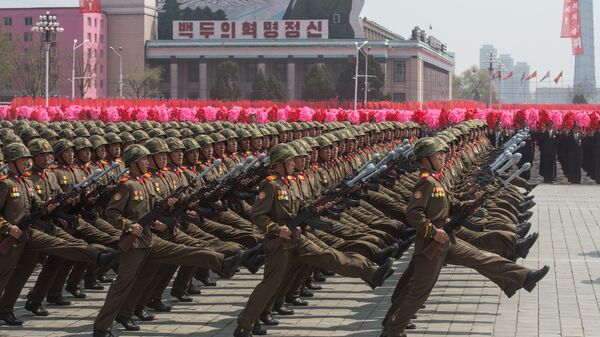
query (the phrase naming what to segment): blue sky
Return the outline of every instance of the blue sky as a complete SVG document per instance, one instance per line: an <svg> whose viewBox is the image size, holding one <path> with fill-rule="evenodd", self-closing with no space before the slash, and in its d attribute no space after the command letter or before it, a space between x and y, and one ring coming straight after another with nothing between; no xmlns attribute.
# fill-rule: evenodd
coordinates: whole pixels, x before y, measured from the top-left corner
<svg viewBox="0 0 600 337"><path fill-rule="evenodd" d="M512 55L516 62L521 61L528 62L533 70L544 73L549 69L554 76L564 69L565 75L565 84L572 81L574 60L568 39L560 39L563 0L505 0L501 1L479 0L420 0L416 1L394 0L366 0L362 15L383 25L405 37L409 37L413 27L417 25L428 30L430 24L433 28L432 34L449 45L449 51L456 52L456 71L461 72L472 65L479 64L479 48L484 44L494 44L500 53ZM594 1L596 71L597 82L600 78L600 1Z"/></svg>

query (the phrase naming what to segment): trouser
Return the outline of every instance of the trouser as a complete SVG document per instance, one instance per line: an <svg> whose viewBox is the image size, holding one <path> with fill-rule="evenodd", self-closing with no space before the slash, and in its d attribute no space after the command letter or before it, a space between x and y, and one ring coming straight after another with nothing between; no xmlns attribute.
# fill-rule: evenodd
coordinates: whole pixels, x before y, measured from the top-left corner
<svg viewBox="0 0 600 337"><path fill-rule="evenodd" d="M461 228L454 232L455 236L471 244L479 249L499 255L507 259L514 259L516 250L517 239L517 235L514 233L506 231L491 231L477 232L465 228Z"/></svg>
<svg viewBox="0 0 600 337"><path fill-rule="evenodd" d="M68 240L50 235L32 228L28 233L29 237L28 240L17 241L7 255L0 258L0 292L2 292L2 299L3 307L0 308L0 313L12 312L14 304L30 274L32 269L31 264L34 263L32 257L25 257L24 263L21 269L17 266L24 254L35 254L37 259L37 253L54 255L78 261L83 261L89 263L96 263L98 254L102 252L104 248L94 245L89 245L83 241L74 239ZM19 275L14 274L15 268L19 273ZM6 287L11 283L11 288Z"/></svg>
<svg viewBox="0 0 600 337"><path fill-rule="evenodd" d="M277 293L291 266L295 263L304 264L330 270L347 277L360 278L369 282L373 277L376 267L365 258L357 254L345 254L333 249L322 249L303 235L299 239L286 240L277 251L270 251L272 242L265 243L266 256L264 276L262 281L258 284L250 296L245 308L238 317L238 324L245 329L251 329L263 311ZM273 238L268 240L283 240L279 238Z"/></svg>
<svg viewBox="0 0 600 337"><path fill-rule="evenodd" d="M502 289L509 285L515 284L522 285L526 278L529 269L492 253L483 252L466 242L457 238L455 244L448 243L442 247L436 256L431 261L421 253L415 254L414 259L413 277L410 282L410 289L405 296L397 298L397 308L394 313L390 315L383 330L390 336L401 336L405 326L409 323L410 319L425 302L429 296L439 276L440 270L445 263L472 268L495 283Z"/></svg>
<svg viewBox="0 0 600 337"><path fill-rule="evenodd" d="M109 288L104 305L99 312L94 324L95 329L101 331L106 331L110 330L117 313L122 306L130 300L130 293L137 279L147 277L142 271L147 271L152 272L154 268L144 268L147 263L152 264L166 264L196 266L220 270L224 258L222 254L195 247L189 247L182 245L169 242L152 235L152 245L148 248L132 248L129 252L120 254L119 263L119 273Z"/></svg>

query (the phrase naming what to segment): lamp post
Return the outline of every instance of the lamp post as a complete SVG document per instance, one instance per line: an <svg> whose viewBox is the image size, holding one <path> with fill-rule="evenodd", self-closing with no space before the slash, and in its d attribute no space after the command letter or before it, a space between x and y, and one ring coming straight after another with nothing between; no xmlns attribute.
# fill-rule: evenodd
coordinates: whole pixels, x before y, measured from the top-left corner
<svg viewBox="0 0 600 337"><path fill-rule="evenodd" d="M51 15L47 10L46 13L39 16L40 21L36 23L36 25L31 28L31 32L38 32L44 34L42 35L45 51L45 58L46 62L45 73L45 105L48 106L49 104L49 53L52 41L52 33L64 32L64 28L58 26L61 24L57 21L57 17L55 15Z"/></svg>
<svg viewBox="0 0 600 337"><path fill-rule="evenodd" d="M489 98L489 109L493 108L492 107L492 97L493 85L493 81L494 61L493 53L490 53L489 66L490 79Z"/></svg>
<svg viewBox="0 0 600 337"><path fill-rule="evenodd" d="M111 45L110 48L113 52L119 56L120 62L120 67L119 86L119 94L120 98L123 98L123 75L122 60L122 56L120 52L122 52L122 47L118 47L119 51L118 53Z"/></svg>
<svg viewBox="0 0 600 337"><path fill-rule="evenodd" d="M356 53L356 58L355 79L355 87L354 104L354 108L355 112L357 110L358 90L358 86L359 58L359 54L361 50L368 42L369 41L365 41L359 46L358 42L355 41Z"/></svg>
<svg viewBox="0 0 600 337"><path fill-rule="evenodd" d="M368 72L368 60L369 54L371 50L371 47L368 47L366 52L364 52L365 58L365 72L364 91L364 106L365 108L367 103L368 97L368 77L369 79Z"/></svg>
<svg viewBox="0 0 600 337"><path fill-rule="evenodd" d="M73 49L72 68L72 80L71 78L72 84L72 93L71 98L74 99L75 93L75 50L81 47L85 44L89 42L87 39L81 43L82 44L77 45L77 39L74 39L73 44Z"/></svg>

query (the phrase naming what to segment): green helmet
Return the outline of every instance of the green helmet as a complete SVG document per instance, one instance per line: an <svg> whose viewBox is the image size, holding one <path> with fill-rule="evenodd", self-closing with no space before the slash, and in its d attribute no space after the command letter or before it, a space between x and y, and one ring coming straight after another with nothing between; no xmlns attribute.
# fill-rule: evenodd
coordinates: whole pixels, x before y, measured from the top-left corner
<svg viewBox="0 0 600 337"><path fill-rule="evenodd" d="M6 136L5 136L3 140L5 146L6 145L14 143L23 143L23 142L20 137L15 134L10 134Z"/></svg>
<svg viewBox="0 0 600 337"><path fill-rule="evenodd" d="M75 139L74 138L73 143L75 146L76 151L78 151L87 148L93 148L93 146L91 142L87 138L79 137Z"/></svg>
<svg viewBox="0 0 600 337"><path fill-rule="evenodd" d="M129 132L126 131L122 132L118 135L121 140L122 143L129 143L134 142L136 141L135 137Z"/></svg>
<svg viewBox="0 0 600 337"><path fill-rule="evenodd" d="M157 137L161 137L161 138L166 136L166 133L161 129L152 129L147 132L149 136L153 138Z"/></svg>
<svg viewBox="0 0 600 337"><path fill-rule="evenodd" d="M239 138L238 137L238 135L233 130L229 129L225 129L220 132L220 133L226 140L235 139Z"/></svg>
<svg viewBox="0 0 600 337"><path fill-rule="evenodd" d="M297 154L299 156L307 156L308 154L304 145L301 143L297 141L293 141L293 142L288 143L294 150Z"/></svg>
<svg viewBox="0 0 600 337"><path fill-rule="evenodd" d="M333 144L330 139L329 139L323 135L316 137L315 139L318 145L318 147L325 147L332 146Z"/></svg>
<svg viewBox="0 0 600 337"><path fill-rule="evenodd" d="M180 132L177 130L173 128L172 128L165 130L165 136L168 138L173 137L180 138L182 137Z"/></svg>
<svg viewBox="0 0 600 337"><path fill-rule="evenodd" d="M145 131L141 130L137 130L132 133L132 134L136 142L140 142L141 143L146 141L150 139L150 136Z"/></svg>
<svg viewBox="0 0 600 337"><path fill-rule="evenodd" d="M52 147L49 142L45 139L41 138L37 138L37 139L32 140L27 147L31 155L34 156L40 154L48 153L52 153L53 152Z"/></svg>
<svg viewBox="0 0 600 337"><path fill-rule="evenodd" d="M58 132L59 138L64 139L73 139L77 137L77 136L73 130L68 128L65 128Z"/></svg>
<svg viewBox="0 0 600 337"><path fill-rule="evenodd" d="M214 140L209 136L207 135L200 135L195 138L195 139L201 148L204 148L205 146L214 144Z"/></svg>
<svg viewBox="0 0 600 337"><path fill-rule="evenodd" d="M182 141L178 138L174 137L170 137L165 140L171 152L178 150L185 150L185 146Z"/></svg>
<svg viewBox="0 0 600 337"><path fill-rule="evenodd" d="M315 148L319 147L319 145L315 138L311 137L305 137L301 139L304 140L311 148Z"/></svg>
<svg viewBox="0 0 600 337"><path fill-rule="evenodd" d="M98 127L94 127L90 129L89 132L90 135L99 135L103 136L106 133L103 128Z"/></svg>
<svg viewBox="0 0 600 337"><path fill-rule="evenodd" d="M195 150L199 150L201 148L197 141L195 139L191 138L186 138L182 140L183 145L184 144L186 152Z"/></svg>
<svg viewBox="0 0 600 337"><path fill-rule="evenodd" d="M40 136L37 130L31 127L23 127L19 132L18 134L20 138L21 138L23 142L27 142L29 140L33 138L39 138Z"/></svg>
<svg viewBox="0 0 600 337"><path fill-rule="evenodd" d="M161 138L155 137L148 140L144 143L144 145L149 152L149 153L153 155L161 153L166 153L170 152L169 146L167 145L166 141Z"/></svg>
<svg viewBox="0 0 600 337"><path fill-rule="evenodd" d="M269 156L271 165L280 164L299 155L297 153L293 147L288 144L282 143L273 146L269 152Z"/></svg>
<svg viewBox="0 0 600 337"><path fill-rule="evenodd" d="M189 128L193 133L193 135L197 135L202 134L206 131L204 129L201 125L197 124L193 124L195 125L191 125Z"/></svg>
<svg viewBox="0 0 600 337"><path fill-rule="evenodd" d="M262 138L263 136L263 132L262 134L261 130L254 128L255 129L250 129L249 132L251 136L251 138Z"/></svg>
<svg viewBox="0 0 600 337"><path fill-rule="evenodd" d="M94 150L102 146L104 146L108 145L108 143L105 138L99 135L94 135L89 138Z"/></svg>
<svg viewBox="0 0 600 337"><path fill-rule="evenodd" d="M107 144L107 145L119 143L122 143L122 141L121 137L117 134L113 132L109 132L105 134L103 138L104 138Z"/></svg>
<svg viewBox="0 0 600 337"><path fill-rule="evenodd" d="M66 139L61 139L54 143L53 146L53 150L56 155L56 156L60 156L64 151L70 148L74 148L75 146L70 140Z"/></svg>
<svg viewBox="0 0 600 337"><path fill-rule="evenodd" d="M238 139L250 138L252 137L250 132L248 130L242 129L238 129L240 130L237 130Z"/></svg>
<svg viewBox="0 0 600 337"><path fill-rule="evenodd" d="M106 133L112 132L115 133L119 133L120 131L119 127L117 125L113 124L109 124L104 127L105 134Z"/></svg>
<svg viewBox="0 0 600 337"><path fill-rule="evenodd" d="M126 148L123 156L124 162L126 166L129 166L134 163L143 158L147 157L150 153L146 147L142 145L138 144L134 144Z"/></svg>
<svg viewBox="0 0 600 337"><path fill-rule="evenodd" d="M447 145L443 144L440 140L433 137L427 137L419 139L415 144L414 147L414 153L416 158L419 159L431 156L435 153L442 151L446 151Z"/></svg>
<svg viewBox="0 0 600 337"><path fill-rule="evenodd" d="M3 150L4 158L5 162L9 162L14 161L18 159L25 158L30 158L31 155L27 147L22 143L13 143L6 146Z"/></svg>
<svg viewBox="0 0 600 337"><path fill-rule="evenodd" d="M214 133L210 136L214 141L215 143L224 142L228 141L227 140L222 134L218 133Z"/></svg>
<svg viewBox="0 0 600 337"><path fill-rule="evenodd" d="M90 137L90 132L84 127L79 127L74 130L74 131L78 138L79 137Z"/></svg>
<svg viewBox="0 0 600 337"><path fill-rule="evenodd" d="M40 133L40 136L46 140L49 140L53 138L59 138L59 136L57 132L51 129L48 128L46 129Z"/></svg>

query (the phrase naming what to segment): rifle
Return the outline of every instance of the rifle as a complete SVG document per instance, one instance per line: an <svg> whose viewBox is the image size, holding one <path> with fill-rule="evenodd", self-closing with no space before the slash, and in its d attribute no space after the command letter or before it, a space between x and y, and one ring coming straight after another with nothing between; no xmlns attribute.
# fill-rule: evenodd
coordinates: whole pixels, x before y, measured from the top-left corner
<svg viewBox="0 0 600 337"><path fill-rule="evenodd" d="M185 195L190 189L194 188L203 177L216 166L220 165L221 162L219 158L212 166L206 169L201 173L188 185L181 186L164 198L156 203L150 212L149 212L136 221L139 225L143 227L145 231L149 231L151 227L157 220L162 222L170 228L174 228L176 224L176 220L168 209L167 201L172 198L176 198L182 195ZM123 233L119 243L119 247L122 251L127 252L130 250L136 238L130 231ZM180 203L178 198L178 205ZM179 205L178 208L183 207Z"/></svg>
<svg viewBox="0 0 600 337"><path fill-rule="evenodd" d="M88 202L87 199L97 197L100 193L106 189L111 182L115 180L115 176L111 177L107 182L101 184L100 180L106 176L112 171L116 169L120 166L118 162L114 162L99 175L95 180L96 184L95 188L84 195L82 199L75 205L71 209L71 214L80 214L84 219L91 220L96 220L97 215L92 212L95 205ZM123 173L122 173L116 177L120 177Z"/></svg>
<svg viewBox="0 0 600 337"><path fill-rule="evenodd" d="M456 242L453 234L455 230L461 227L464 221L475 212L478 208L482 206L484 202L488 197L497 193L503 188L509 185L509 183L522 173L530 169L531 165L530 163L526 163L515 173L504 181L494 190L490 192L487 191L471 205L466 207L458 214L445 223L442 228L448 235L452 244ZM430 260L432 260L438 252L441 244L432 239L424 248L422 251L423 255Z"/></svg>
<svg viewBox="0 0 600 337"><path fill-rule="evenodd" d="M72 187L69 191L60 193L56 198L50 199L45 203L35 203L33 204L29 215L24 216L16 225L25 235L30 226L34 225L45 230L50 230L54 228L50 221L49 216L43 214L47 206L51 204L61 205L69 199L76 197L97 180L103 176L104 171L99 169L82 182ZM6 256L17 240L14 237L7 235L0 244L0 253ZM72 216L69 215L63 212L57 212L56 215L57 216L68 221L73 221Z"/></svg>

